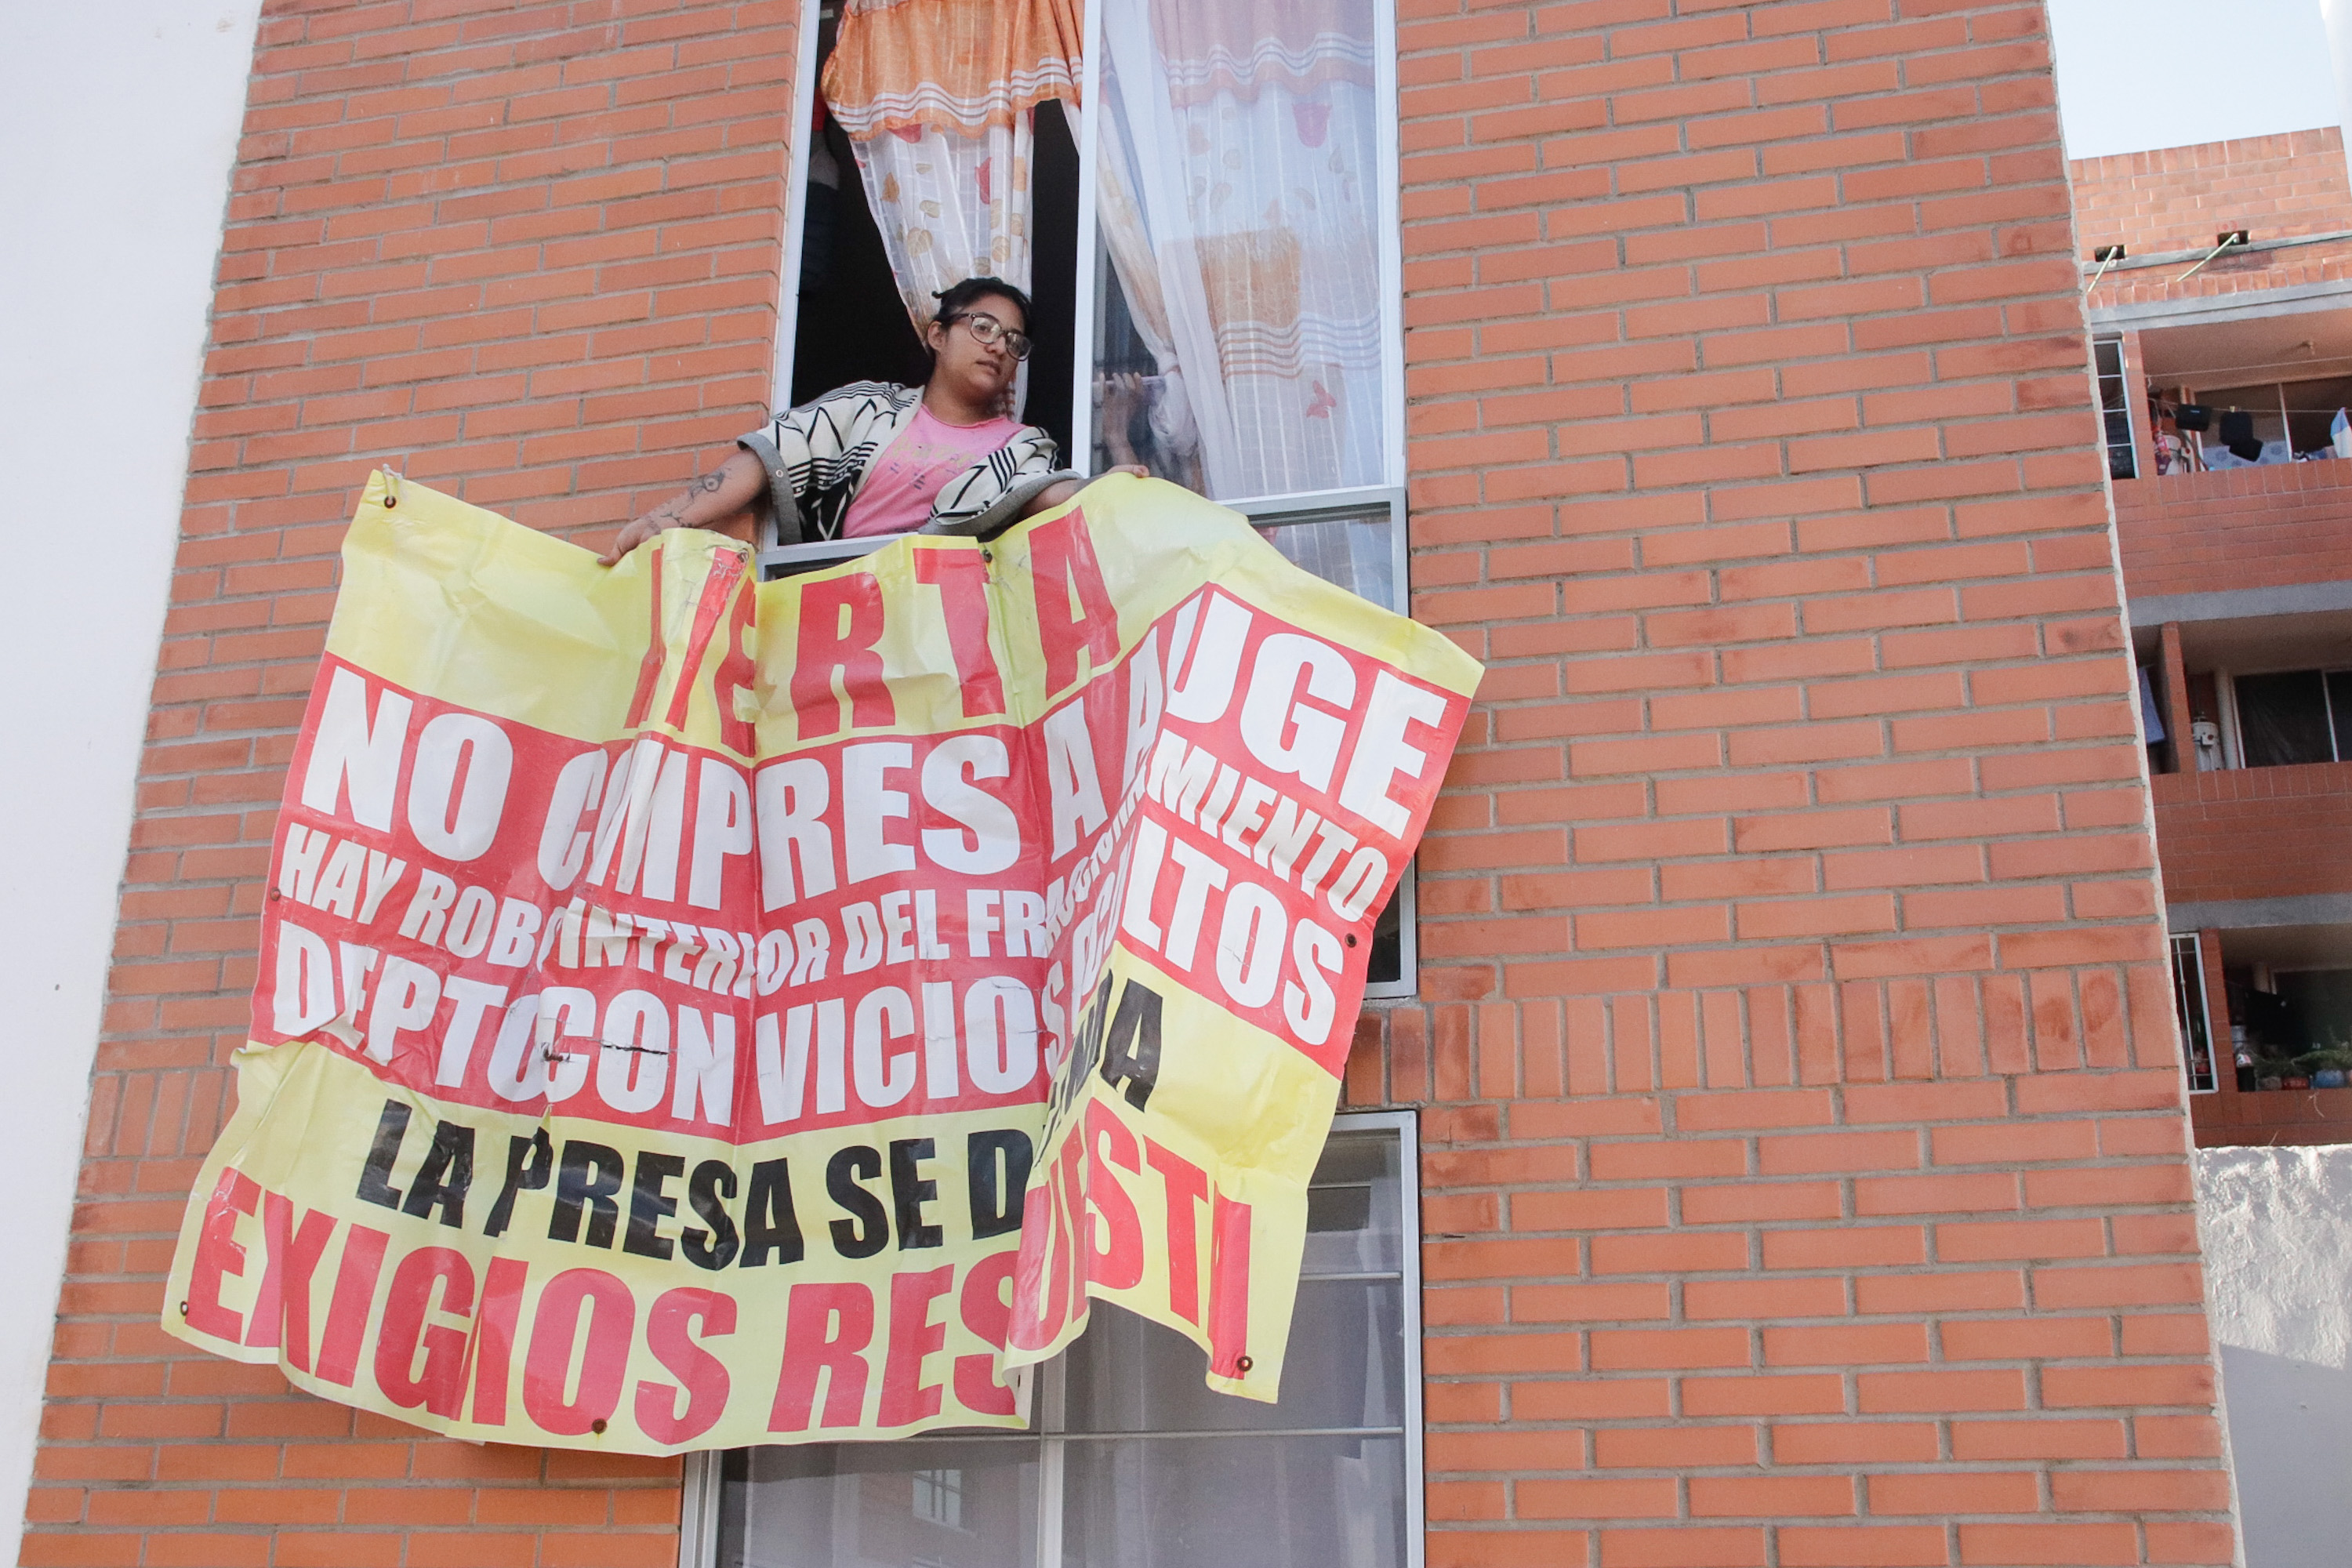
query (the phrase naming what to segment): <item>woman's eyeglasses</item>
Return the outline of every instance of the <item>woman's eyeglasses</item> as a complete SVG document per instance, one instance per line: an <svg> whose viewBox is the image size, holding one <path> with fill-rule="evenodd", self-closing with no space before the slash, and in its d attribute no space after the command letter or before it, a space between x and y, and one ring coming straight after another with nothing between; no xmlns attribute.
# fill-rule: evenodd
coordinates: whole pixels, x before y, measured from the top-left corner
<svg viewBox="0 0 2352 1568"><path fill-rule="evenodd" d="M1025 361L1032 350L1032 340L1023 331L1006 327L993 316L983 312L963 312L952 319L965 321L972 337L982 345L999 343L1016 361Z"/></svg>

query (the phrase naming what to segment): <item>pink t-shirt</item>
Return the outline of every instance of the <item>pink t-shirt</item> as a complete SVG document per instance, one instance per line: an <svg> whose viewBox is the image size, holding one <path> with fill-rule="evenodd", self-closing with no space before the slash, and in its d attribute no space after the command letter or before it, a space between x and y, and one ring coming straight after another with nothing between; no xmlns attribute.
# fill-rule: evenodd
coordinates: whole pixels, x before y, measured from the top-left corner
<svg viewBox="0 0 2352 1568"><path fill-rule="evenodd" d="M1024 426L1013 419L995 417L972 426L954 426L936 418L927 406L919 406L913 420L881 454L850 505L843 523L843 535L853 537L914 531L927 522L940 489L979 461L1006 445Z"/></svg>

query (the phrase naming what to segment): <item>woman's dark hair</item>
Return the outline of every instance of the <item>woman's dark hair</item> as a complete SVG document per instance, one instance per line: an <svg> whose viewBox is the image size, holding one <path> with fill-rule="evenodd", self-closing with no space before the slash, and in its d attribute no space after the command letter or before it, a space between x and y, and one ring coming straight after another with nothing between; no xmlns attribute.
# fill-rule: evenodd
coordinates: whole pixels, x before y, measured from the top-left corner
<svg viewBox="0 0 2352 1568"><path fill-rule="evenodd" d="M1032 301L1024 290L992 275L965 279L935 295L939 302L933 324L947 324L970 310L977 301L989 297L1003 297L1021 308L1024 330L1033 312Z"/></svg>

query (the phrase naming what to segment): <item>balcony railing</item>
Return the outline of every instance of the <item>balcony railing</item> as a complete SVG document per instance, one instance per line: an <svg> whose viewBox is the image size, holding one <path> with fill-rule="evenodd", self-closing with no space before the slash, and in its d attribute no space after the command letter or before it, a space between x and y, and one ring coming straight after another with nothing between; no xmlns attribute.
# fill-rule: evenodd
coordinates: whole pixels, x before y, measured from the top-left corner
<svg viewBox="0 0 2352 1568"><path fill-rule="evenodd" d="M2152 779L2158 854L2167 898L2173 904L2352 893L2352 763L2317 763L2156 775Z"/></svg>
<svg viewBox="0 0 2352 1568"><path fill-rule="evenodd" d="M2323 460L2115 481L2114 495L2126 593L2136 599L2352 579L2352 460Z"/></svg>

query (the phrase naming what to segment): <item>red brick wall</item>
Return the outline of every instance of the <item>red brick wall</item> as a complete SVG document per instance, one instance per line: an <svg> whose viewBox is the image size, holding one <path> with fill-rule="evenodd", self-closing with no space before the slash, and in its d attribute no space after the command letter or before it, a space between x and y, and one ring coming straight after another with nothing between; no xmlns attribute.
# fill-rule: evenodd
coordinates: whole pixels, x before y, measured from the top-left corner
<svg viewBox="0 0 2352 1568"><path fill-rule="evenodd" d="M2089 304L2099 310L2192 299L2210 299L2309 285L2340 283L2352 277L2352 241L2331 240L2263 248L2231 249L2182 279L2187 269L2176 259L2142 265L2127 262L2099 274L2095 265L2085 266L2086 276L2099 279L2089 293ZM2213 242L2209 235L2204 243L2210 250ZM2086 248L2097 241L2085 240Z"/></svg>
<svg viewBox="0 0 2352 1568"><path fill-rule="evenodd" d="M2244 1146L2264 1147L2336 1144L2352 1141L2352 1089L2237 1091L2233 1078L2226 1073L2218 1092L2195 1097L2191 1105L2195 1142L2200 1148Z"/></svg>
<svg viewBox="0 0 2352 1568"><path fill-rule="evenodd" d="M2041 5L1916 0L1402 0L1409 356L1419 607L1494 666L1423 862L1424 1003L1370 1020L1348 1081L1354 1102L1425 1105L1431 1563L2223 1563L2231 1555L2170 1016ZM286 737L316 652L338 527L368 454L405 449L411 473L551 527L610 521L683 474L760 401L772 325L788 33L778 7L460 11L401 3L274 12L266 28L190 498L179 613L165 647L27 1562L650 1563L672 1552L674 1466L613 1466L426 1441L166 1343L153 1327L164 1257L194 1163L217 1123L250 974L251 920Z"/></svg>
<svg viewBox="0 0 2352 1568"><path fill-rule="evenodd" d="M2041 6L1883 0L1483 5L1406 0L1403 141L1418 611L1492 662L1482 705L1422 862L1425 1007L1391 1010L1349 1073L1356 1101L1424 1101L1432 1564L2226 1563L2232 1553L2199 1279L2179 1072L2085 367L2084 331Z"/></svg>
<svg viewBox="0 0 2352 1568"><path fill-rule="evenodd" d="M2352 579L2352 461L2320 461L2116 481L2113 491L2126 588L2134 600L2158 595L2267 587Z"/></svg>
<svg viewBox="0 0 2352 1568"><path fill-rule="evenodd" d="M447 1443L290 1392L276 1373L209 1358L162 1335L163 1277L189 1182L228 1107L228 1053L241 1042L267 851L287 752L324 632L341 527L364 472L384 457L434 485L555 530L610 523L693 473L698 457L753 420L765 402L777 284L793 8L696 1L528 7L416 0L363 5L271 3L261 27L223 251L169 623L163 646L23 1562L28 1564L665 1565L675 1560L677 1466Z"/></svg>
<svg viewBox="0 0 2352 1568"><path fill-rule="evenodd" d="M2069 165L2084 255L2101 244L2124 243L2133 256L2213 247L2215 234L2243 227L2257 240L2352 229L2352 193L2339 128L2326 128L2076 161Z"/></svg>
<svg viewBox="0 0 2352 1568"><path fill-rule="evenodd" d="M2271 898L2352 891L2352 762L2157 775L2152 783L2165 897L2172 902Z"/></svg>
<svg viewBox="0 0 2352 1568"><path fill-rule="evenodd" d="M2245 227L2254 242L2352 230L2352 196L2338 129L2325 129L2074 162L2071 166L2079 236L2078 256L2085 260L2101 246L2122 242L2131 256L2123 265L2095 272L2090 303L2100 309L2335 282L2352 277L2352 243L2337 240L2224 253L2186 278L2178 261L2150 266L2153 256L2210 251L2218 234Z"/></svg>

